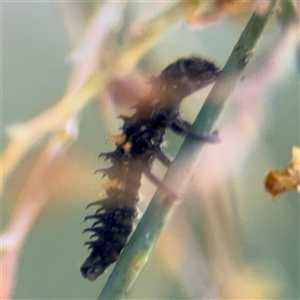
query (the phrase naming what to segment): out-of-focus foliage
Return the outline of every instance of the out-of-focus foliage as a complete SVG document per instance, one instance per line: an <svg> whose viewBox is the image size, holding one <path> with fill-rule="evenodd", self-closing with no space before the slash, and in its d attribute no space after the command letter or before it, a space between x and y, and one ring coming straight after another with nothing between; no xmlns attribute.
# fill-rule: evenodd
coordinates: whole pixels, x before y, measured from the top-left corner
<svg viewBox="0 0 300 300"><path fill-rule="evenodd" d="M132 95L147 92L147 78L178 58L192 54L209 56L223 66L254 8L262 14L269 1L250 1L242 6L240 1L200 1L192 5L181 1L175 5L171 3L103 3L99 6L91 3L11 2L2 3L2 127L9 130L9 136L3 135L3 177L7 175L4 187L2 229L6 230L2 240L3 271L8 270L2 283L2 293L6 288L15 299L79 299L96 298L109 273L103 275L97 283L90 284L81 278L78 268L88 252L82 245L86 238L80 234L85 227L81 222L85 214L84 207L90 202L97 199L102 182L99 175L93 175L94 170L103 165L103 161L97 160L98 154L113 148L106 135L117 130L121 123L116 117L121 111L131 106ZM292 145L299 145L299 85L296 64L296 49L299 37L295 2L290 2L287 13L282 0L276 15L263 36L262 43L231 98L231 102L217 126L222 140L221 145L208 145L201 155L191 190L186 193L185 198L162 235L155 253L136 285L131 298L150 299L202 298L209 299L295 299L299 298L299 200L296 191L283 194L284 201L272 203L262 184L266 171L287 164ZM191 121L199 109L207 89L186 100L181 110ZM166 150L171 156L175 154L182 140L168 132ZM142 212L153 192L153 188L145 179L140 207ZM160 165L155 165L154 170L157 174L165 172Z"/></svg>

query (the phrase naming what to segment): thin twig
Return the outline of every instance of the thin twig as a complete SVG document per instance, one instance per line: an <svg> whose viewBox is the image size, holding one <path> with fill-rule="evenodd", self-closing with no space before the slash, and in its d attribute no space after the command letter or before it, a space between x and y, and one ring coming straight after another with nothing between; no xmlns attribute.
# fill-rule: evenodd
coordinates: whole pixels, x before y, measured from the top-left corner
<svg viewBox="0 0 300 300"><path fill-rule="evenodd" d="M121 6L109 3L99 7L91 24L84 37L84 43L81 44L81 49L85 49L83 56L88 57L82 64L78 62L71 75L71 81L65 93L61 99L51 107L25 123L10 126L9 131L10 140L4 149L2 155L2 184L0 187L1 194L8 178L26 154L28 152L49 133L56 131L59 128L70 118L75 115L80 111L93 99L98 95L100 95L114 78L125 76L130 73L143 55L153 46L172 23L184 16L196 4L191 4L187 6L180 2L170 8L155 18L149 23L142 36L137 37L125 45L120 48L120 54L112 65L107 69L98 70L96 60L97 54L102 46L99 42L95 43L91 43L92 38L90 32L97 27L98 16L103 14L102 9L110 9ZM100 27L106 25L106 27L113 26L113 22L101 23ZM94 40L99 39L100 33L94 30ZM101 33L107 35L108 28ZM94 70L90 69L92 64L95 68ZM104 36L100 40L105 41ZM77 70L81 69L81 73Z"/></svg>
<svg viewBox="0 0 300 300"><path fill-rule="evenodd" d="M126 299L130 292L136 279L145 265L162 229L175 208L176 202L169 198L163 189L158 188L151 202L114 269L102 291L97 299ZM225 66L222 74L211 91L195 121L192 130L202 135L211 132L223 108L227 98L231 94L251 56L258 41L277 2L273 0L264 15L253 14L240 37L231 54ZM168 171L163 181L164 185L175 187L179 189L178 195L188 180L198 155L200 149L203 147L204 143L187 137Z"/></svg>
<svg viewBox="0 0 300 300"><path fill-rule="evenodd" d="M77 138L77 119L73 118L54 134L44 148L40 155L36 160L31 172L29 174L25 185L15 205L9 221L3 231L0 237L1 242L0 247L1 257L0 261L2 278L1 282L0 299L11 299L17 277L16 274L18 270L18 264L24 243L39 214L49 200L49 186L48 181L49 173L54 162L61 158L70 144Z"/></svg>

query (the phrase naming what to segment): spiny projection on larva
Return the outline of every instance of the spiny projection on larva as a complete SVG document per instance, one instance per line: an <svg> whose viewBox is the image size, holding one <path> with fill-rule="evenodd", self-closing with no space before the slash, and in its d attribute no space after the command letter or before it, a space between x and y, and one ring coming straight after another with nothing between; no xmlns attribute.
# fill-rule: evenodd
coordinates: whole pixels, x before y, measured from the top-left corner
<svg viewBox="0 0 300 300"><path fill-rule="evenodd" d="M168 127L178 133L185 134L197 139L210 142L216 141L216 135L208 136L199 136L189 133L191 124L183 119L179 113L180 104L185 97L215 81L220 73L220 69L211 61L198 57L189 57L180 59L166 67L159 76L150 78L150 92L135 105L135 113L129 117L121 116L124 122L121 135L115 138L116 149L112 152L99 154L111 163L111 167L98 170L108 177L109 181L106 187L106 197L88 205L90 206L99 206L95 213L85 218L95 220L91 227L84 230L92 233L90 241L86 243L92 251L81 267L81 272L84 277L90 280L95 280L110 265L116 261L126 244L133 227L134 220L137 216L136 206L139 199L139 191L141 183L141 178L143 173L156 184L160 182L151 171L151 165L154 159L160 160L167 167L172 163L162 150L165 131Z"/></svg>

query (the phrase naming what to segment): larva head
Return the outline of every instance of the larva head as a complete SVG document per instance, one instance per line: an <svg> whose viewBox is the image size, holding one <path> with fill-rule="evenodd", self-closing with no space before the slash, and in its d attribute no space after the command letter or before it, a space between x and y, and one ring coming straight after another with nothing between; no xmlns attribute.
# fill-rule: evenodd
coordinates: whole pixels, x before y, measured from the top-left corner
<svg viewBox="0 0 300 300"><path fill-rule="evenodd" d="M168 66L163 70L158 78L164 84L163 89L168 91L169 94L173 94L173 98L183 98L196 91L206 86L215 81L221 72L218 66L214 62L198 57L191 57L189 58L184 58L180 59L173 63Z"/></svg>
<svg viewBox="0 0 300 300"><path fill-rule="evenodd" d="M104 271L107 266L103 267L103 262L99 260L101 259L99 257L95 257L94 259L90 257L86 259L86 260L81 267L80 270L83 276L84 277L91 281L93 281L104 272Z"/></svg>

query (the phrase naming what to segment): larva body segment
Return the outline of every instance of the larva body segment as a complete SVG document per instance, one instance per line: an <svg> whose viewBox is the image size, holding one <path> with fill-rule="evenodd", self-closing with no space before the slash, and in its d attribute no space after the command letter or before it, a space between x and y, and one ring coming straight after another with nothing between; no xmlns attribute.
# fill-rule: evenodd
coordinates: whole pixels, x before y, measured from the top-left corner
<svg viewBox="0 0 300 300"><path fill-rule="evenodd" d="M94 241L90 241L86 243L92 250L89 256L81 267L81 271L82 275L92 281L96 279L100 275L101 275L108 266L116 261L127 242L128 237L133 228L133 221L137 215L136 207L122 207L120 208L111 208L106 210L102 213L95 216L104 216L102 220L97 222L98 224L90 229L93 233L93 238L97 239Z"/></svg>

